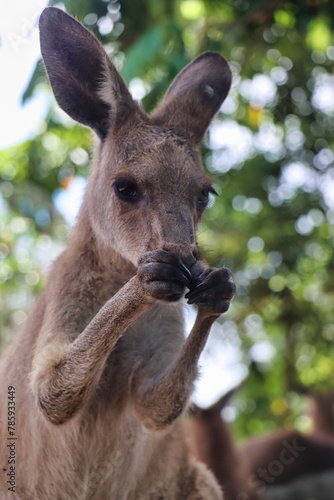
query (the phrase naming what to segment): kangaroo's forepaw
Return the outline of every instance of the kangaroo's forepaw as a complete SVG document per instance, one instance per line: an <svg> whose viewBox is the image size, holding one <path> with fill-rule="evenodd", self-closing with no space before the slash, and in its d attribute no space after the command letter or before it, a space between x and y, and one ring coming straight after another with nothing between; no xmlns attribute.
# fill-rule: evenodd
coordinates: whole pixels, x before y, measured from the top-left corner
<svg viewBox="0 0 334 500"><path fill-rule="evenodd" d="M234 296L236 291L236 288L230 270L226 268L207 268L197 279L197 283L195 287L191 288L185 297L188 301L189 304L195 304L200 307L204 308L206 312L210 312L215 315L219 315L227 311Z"/></svg>
<svg viewBox="0 0 334 500"><path fill-rule="evenodd" d="M194 286L194 281L190 272L185 266L177 255L171 253L163 250L155 250L145 254L140 258L137 274L138 278L146 293L156 299L171 301L176 301L180 299L187 288Z"/></svg>

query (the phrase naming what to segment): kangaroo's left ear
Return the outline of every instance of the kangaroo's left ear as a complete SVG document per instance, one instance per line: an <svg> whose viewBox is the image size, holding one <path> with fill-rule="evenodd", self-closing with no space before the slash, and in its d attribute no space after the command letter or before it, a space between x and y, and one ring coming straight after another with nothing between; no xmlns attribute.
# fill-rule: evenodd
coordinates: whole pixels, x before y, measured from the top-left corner
<svg viewBox="0 0 334 500"><path fill-rule="evenodd" d="M171 85L161 103L152 115L152 120L156 123L167 127L189 140L195 145L199 145L212 119L219 109L227 95L231 84L231 71L225 59L215 52L206 52L201 55L183 69Z"/></svg>

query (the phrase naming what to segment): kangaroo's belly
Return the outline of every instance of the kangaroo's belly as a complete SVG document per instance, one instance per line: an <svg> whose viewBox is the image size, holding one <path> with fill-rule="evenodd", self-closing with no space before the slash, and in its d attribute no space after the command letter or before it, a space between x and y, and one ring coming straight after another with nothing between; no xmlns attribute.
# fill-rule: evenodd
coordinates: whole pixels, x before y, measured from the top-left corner
<svg viewBox="0 0 334 500"><path fill-rule="evenodd" d="M185 448L177 428L180 424L173 424L167 431L157 432L148 431L139 424L125 418L125 422L112 426L112 420L107 426L96 421L96 429L90 431L89 436L79 433L73 424L66 429L52 428L52 435L44 428L37 426L33 429L35 438L29 448L24 445L18 448L16 465L15 494L21 500L147 500L149 491L153 487L152 499L156 499L153 492L170 490L169 499L177 498L176 493L177 484L175 477L180 466L185 464ZM3 482L0 488L0 498L9 500L16 498Z"/></svg>

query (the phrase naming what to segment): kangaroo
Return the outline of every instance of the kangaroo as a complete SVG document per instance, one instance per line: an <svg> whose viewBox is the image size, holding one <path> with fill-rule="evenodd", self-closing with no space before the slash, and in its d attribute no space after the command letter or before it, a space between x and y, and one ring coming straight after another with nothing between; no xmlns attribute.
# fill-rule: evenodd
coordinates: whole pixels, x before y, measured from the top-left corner
<svg viewBox="0 0 334 500"><path fill-rule="evenodd" d="M313 427L310 433L305 435L294 429L278 431L269 435L250 438L241 447L241 451L247 460L249 474L254 475L262 485L266 486L288 483L306 475L310 478L314 475L334 470L334 449L333 390L322 394L317 393L299 383L295 383L292 388L303 394L308 395L310 399L310 414L312 419Z"/></svg>
<svg viewBox="0 0 334 500"><path fill-rule="evenodd" d="M252 482L252 477L245 474L245 461L233 439L231 431L228 425L221 416L221 412L228 403L238 388L234 388L222 396L222 397L209 407L204 409L194 405L189 414L189 443L196 457L201 461L206 464L216 477L224 492L224 496L225 500L260 500L265 498L257 493L255 486Z"/></svg>
<svg viewBox="0 0 334 500"><path fill-rule="evenodd" d="M334 445L334 389L332 388L324 392L320 392L309 387L303 384L297 380L293 380L290 384L291 390L308 397L308 413L311 419L312 426L310 435L318 439L324 440L326 442ZM297 379L296 374L295 377Z"/></svg>
<svg viewBox="0 0 334 500"><path fill-rule="evenodd" d="M290 430L281 430L267 435L252 437L240 446L240 451L245 460L247 476L252 478L253 484L257 484L258 491L264 491L269 486L274 486L287 483L305 475L315 474L334 469L334 447L329 443L323 441L312 435L304 435L296 430L292 429Z"/></svg>
<svg viewBox="0 0 334 500"><path fill-rule="evenodd" d="M228 392L209 408L203 409L194 406L189 415L188 429L190 446L197 458L205 463L214 474L224 491L225 500L264 500L271 497L278 498L295 498L296 491L300 491L301 496L308 486L313 492L312 481L316 486L321 474L326 478L329 471L334 470L334 447L331 440L330 414L327 410L331 408L333 391L320 395L308 391L316 403L312 405L316 412L315 429L313 433L305 436L296 430L283 430L263 436L252 437L239 447L233 443L233 438L229 428L220 415L221 411L226 405L235 392L236 388ZM323 489L322 491L314 498L323 498ZM300 481L307 477L306 487ZM276 490L280 485L283 489L282 494ZM326 442L324 432L328 432ZM289 488L291 484L291 493Z"/></svg>
<svg viewBox="0 0 334 500"><path fill-rule="evenodd" d="M66 249L54 263L47 284L25 326L1 356L1 469L0 499L45 500L203 500L223 498L220 487L206 467L191 456L187 446L182 416L186 411L197 374L198 359L214 321L228 309L235 292L231 271L225 268L209 268L201 258L196 241L196 228L213 189L212 182L204 172L200 161L199 146L210 122L219 109L230 88L231 73L227 62L218 53L205 52L181 71L154 112L148 116L131 97L129 91L98 40L76 20L59 9L47 7L40 16L41 50L49 80L58 104L72 118L93 130L97 137L93 165L83 203ZM185 339L181 299L187 290L186 299L197 306L197 317L189 336Z"/></svg>
<svg viewBox="0 0 334 500"><path fill-rule="evenodd" d="M309 410L313 426L311 433L311 435L332 444L334 449L334 390L332 389L323 393L316 392L309 389L304 391L309 395L310 401Z"/></svg>

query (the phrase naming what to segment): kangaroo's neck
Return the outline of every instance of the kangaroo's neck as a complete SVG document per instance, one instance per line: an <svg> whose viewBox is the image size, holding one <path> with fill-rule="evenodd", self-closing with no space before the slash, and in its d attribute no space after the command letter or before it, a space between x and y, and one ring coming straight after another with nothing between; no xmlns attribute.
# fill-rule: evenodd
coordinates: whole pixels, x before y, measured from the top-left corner
<svg viewBox="0 0 334 500"><path fill-rule="evenodd" d="M78 216L77 222L72 231L68 244L67 253L70 261L76 260L78 266L82 268L83 273L88 275L94 273L104 276L105 282L113 282L115 288L115 292L136 273L135 266L112 247L107 245L95 232L90 220L89 213L85 204L83 204Z"/></svg>

